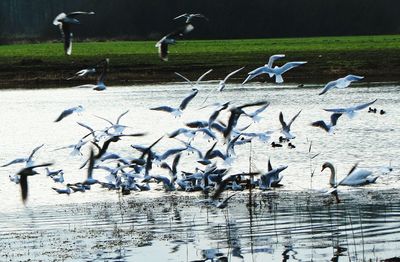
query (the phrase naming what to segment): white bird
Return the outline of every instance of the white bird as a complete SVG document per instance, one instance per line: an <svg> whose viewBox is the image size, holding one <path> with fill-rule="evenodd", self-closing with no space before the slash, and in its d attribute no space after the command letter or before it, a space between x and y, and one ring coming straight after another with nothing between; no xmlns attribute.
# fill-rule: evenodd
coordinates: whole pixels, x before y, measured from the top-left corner
<svg viewBox="0 0 400 262"><path fill-rule="evenodd" d="M330 118L330 123L324 123L326 122L322 120L316 121L311 123L312 126L319 127L321 128L330 134L333 134L334 128L336 126L338 118L343 115L341 114L343 113L333 113Z"/></svg>
<svg viewBox="0 0 400 262"><path fill-rule="evenodd" d="M294 139L296 137L290 132L290 128L295 119L298 117L302 110L300 110L291 120L287 125L285 121L284 121L282 112L280 112L279 117L280 122L282 126L282 132L285 137L290 140L290 139Z"/></svg>
<svg viewBox="0 0 400 262"><path fill-rule="evenodd" d="M92 15L96 13L92 12L89 12L75 11L77 12L72 12L67 14L63 13L60 13L53 21L54 25L59 27L62 35L64 39L64 46L65 54L67 55L71 55L72 51L72 39L73 35L71 31L71 24L80 24L79 20L76 17L80 15Z"/></svg>
<svg viewBox="0 0 400 262"><path fill-rule="evenodd" d="M351 75L347 75L346 77L340 78L336 80L328 82L324 87L322 91L318 94L321 95L325 93L331 89L336 88L345 88L349 86L352 82L361 80L365 77L361 76Z"/></svg>
<svg viewBox="0 0 400 262"><path fill-rule="evenodd" d="M192 88L197 88L198 85L204 77L208 74L214 70L212 69L209 70L201 75L197 80L195 83L194 83L187 78L181 74L177 72L174 73L182 78L192 86Z"/></svg>
<svg viewBox="0 0 400 262"><path fill-rule="evenodd" d="M336 172L334 167L330 162L326 162L322 165L322 169L321 172L327 168L331 170L330 178L329 182L331 186L336 188L336 187L340 185L355 186L366 185L364 184L374 183L378 177L379 176L373 175L372 176L372 172L368 170L364 169L357 169L357 164L355 164L345 177L338 182L336 182Z"/></svg>
<svg viewBox="0 0 400 262"><path fill-rule="evenodd" d="M185 23L187 24L190 23L193 18L202 18L208 21L208 20L209 19L202 14L198 13L194 13L188 14L190 13L186 13L182 14L172 19L175 20L185 17L183 18L187 18L186 19Z"/></svg>
<svg viewBox="0 0 400 262"><path fill-rule="evenodd" d="M356 114L357 111L364 109L368 107L377 101L377 99L367 103L361 104L354 106L346 108L342 108L324 109L324 110L328 112L339 113L346 114L349 118L353 118Z"/></svg>
<svg viewBox="0 0 400 262"><path fill-rule="evenodd" d="M150 110L161 111L167 112L171 113L174 117L178 117L182 115L182 111L186 108L190 101L197 95L198 91L198 89L193 89L191 93L186 97L183 99L178 108L175 108L167 106L162 106L158 107L150 108Z"/></svg>
<svg viewBox="0 0 400 262"><path fill-rule="evenodd" d="M308 62L304 61L289 62L280 67L276 66L273 69L272 66L273 62L276 60L284 57L284 55L274 55L270 57L268 64L265 65L258 68L248 73L248 77L246 78L242 84L243 85L247 82L261 74L267 74L271 77L275 76L275 82L278 83L283 83L282 73L283 74L293 68L297 67L306 63Z"/></svg>
<svg viewBox="0 0 400 262"><path fill-rule="evenodd" d="M58 122L65 118L66 117L74 113L79 113L84 111L84 109L82 105L78 105L78 106L67 109L62 112L54 122Z"/></svg>

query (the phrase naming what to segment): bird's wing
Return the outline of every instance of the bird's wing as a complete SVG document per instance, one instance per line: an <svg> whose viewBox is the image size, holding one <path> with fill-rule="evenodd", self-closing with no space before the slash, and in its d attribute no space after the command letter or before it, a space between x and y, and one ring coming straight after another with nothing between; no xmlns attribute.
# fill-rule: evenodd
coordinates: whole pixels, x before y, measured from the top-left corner
<svg viewBox="0 0 400 262"><path fill-rule="evenodd" d="M57 26L61 24L60 20L61 20L66 17L66 15L63 11L62 13L58 14L53 21L53 25L56 25Z"/></svg>
<svg viewBox="0 0 400 262"><path fill-rule="evenodd" d="M223 81L225 82L229 78L243 69L245 68L243 67L240 68L230 73L225 77Z"/></svg>
<svg viewBox="0 0 400 262"><path fill-rule="evenodd" d="M169 112L170 113L175 111L177 109L167 106L160 106L158 107L150 108L150 110L159 111Z"/></svg>
<svg viewBox="0 0 400 262"><path fill-rule="evenodd" d="M304 61L299 61L297 62L289 62L285 64L281 67L278 69L282 72L280 73L282 74L291 69L297 67L306 63L308 62Z"/></svg>
<svg viewBox="0 0 400 262"><path fill-rule="evenodd" d="M347 108L333 108L329 109L323 109L324 111L338 113L345 113L349 111L349 109Z"/></svg>
<svg viewBox="0 0 400 262"><path fill-rule="evenodd" d="M80 15L94 15L95 13L91 11L92 12L78 11L74 11L76 12L71 12L67 14L67 16L72 18L77 16Z"/></svg>
<svg viewBox="0 0 400 262"><path fill-rule="evenodd" d="M28 159L26 158L19 158L15 159L1 166L1 167L5 167L13 164L22 163L26 162Z"/></svg>
<svg viewBox="0 0 400 262"><path fill-rule="evenodd" d="M270 56L267 66L270 68L272 68L272 66L274 62L275 61L279 59L283 58L286 56L283 54L278 54Z"/></svg>
<svg viewBox="0 0 400 262"><path fill-rule="evenodd" d="M28 195L28 188L27 175L20 175L20 179L19 182L21 190L21 195L23 203L25 203Z"/></svg>
<svg viewBox="0 0 400 262"><path fill-rule="evenodd" d="M315 127L319 127L323 129L327 132L329 132L329 128L325 122L321 120L317 121L316 121L310 124Z"/></svg>
<svg viewBox="0 0 400 262"><path fill-rule="evenodd" d="M302 110L300 110L291 120L288 124L289 129L291 125L299 115L300 114Z"/></svg>
<svg viewBox="0 0 400 262"><path fill-rule="evenodd" d="M160 59L164 61L168 61L168 43L162 42L158 42L156 46L158 47L158 52Z"/></svg>
<svg viewBox="0 0 400 262"><path fill-rule="evenodd" d="M45 145L43 144L40 145L33 149L31 153L28 158L28 161L32 158L37 151Z"/></svg>
<svg viewBox="0 0 400 262"><path fill-rule="evenodd" d="M323 89L319 94L320 95L324 94L325 93L336 86L337 80L333 80L335 81L331 81L326 84Z"/></svg>
<svg viewBox="0 0 400 262"><path fill-rule="evenodd" d="M54 122L58 122L65 118L66 117L70 115L74 112L74 109L72 108L68 109L67 109L62 112Z"/></svg>
<svg viewBox="0 0 400 262"><path fill-rule="evenodd" d="M114 125L114 123L107 119L103 117L95 115L92 115L107 122L112 125Z"/></svg>
<svg viewBox="0 0 400 262"><path fill-rule="evenodd" d="M130 111L128 110L124 112L120 115L119 116L117 119L116 124L119 124L120 119Z"/></svg>
<svg viewBox="0 0 400 262"><path fill-rule="evenodd" d="M212 72L213 69L211 69L209 70L203 74L197 79L196 84L200 84L199 83L205 76L211 72Z"/></svg>
<svg viewBox="0 0 400 262"><path fill-rule="evenodd" d="M92 178L93 172L95 161L94 151L93 148L91 148L89 160L89 162L87 174L87 178L90 179Z"/></svg>
<svg viewBox="0 0 400 262"><path fill-rule="evenodd" d="M376 99L372 101L367 103L358 105L353 107L354 110L361 110L366 108L373 104L378 100Z"/></svg>
<svg viewBox="0 0 400 262"><path fill-rule="evenodd" d="M187 78L181 74L177 72L174 72L175 74L179 76L193 86L194 86L193 82L192 82Z"/></svg>
<svg viewBox="0 0 400 262"><path fill-rule="evenodd" d="M184 110L187 106L190 101L197 95L198 91L198 89L194 89L188 96L183 99L179 107L180 110Z"/></svg>
<svg viewBox="0 0 400 262"><path fill-rule="evenodd" d="M273 169L269 158L268 163L268 172L272 170Z"/></svg>
<svg viewBox="0 0 400 262"><path fill-rule="evenodd" d="M98 79L97 78L97 83L100 84L100 83L104 83L104 80L106 76L108 69L109 63L109 59L107 59L109 58L105 59L105 62L103 66L103 69Z"/></svg>
<svg viewBox="0 0 400 262"><path fill-rule="evenodd" d="M72 53L72 37L73 35L71 31L70 30L70 25L67 23L62 23L62 31L64 38L64 46L65 54L67 55L71 55Z"/></svg>
<svg viewBox="0 0 400 262"><path fill-rule="evenodd" d="M87 125L80 122L77 122L77 124L87 129L92 133L96 132L93 130L95 129L93 129Z"/></svg>
<svg viewBox="0 0 400 262"><path fill-rule="evenodd" d="M279 120L282 126L282 128L288 127L287 126L287 125L285 121L284 122L283 114L281 111L279 115Z"/></svg>
<svg viewBox="0 0 400 262"><path fill-rule="evenodd" d="M187 17L188 15L189 14L186 13L182 14L172 19L175 20L183 17Z"/></svg>
<svg viewBox="0 0 400 262"><path fill-rule="evenodd" d="M343 113L335 113L333 114L332 114L330 118L331 118L331 122L332 126L335 126L337 123L337 121L342 114Z"/></svg>
<svg viewBox="0 0 400 262"><path fill-rule="evenodd" d="M353 75L348 75L344 78L348 81L352 81L350 82L357 81L361 80L365 77L361 76Z"/></svg>

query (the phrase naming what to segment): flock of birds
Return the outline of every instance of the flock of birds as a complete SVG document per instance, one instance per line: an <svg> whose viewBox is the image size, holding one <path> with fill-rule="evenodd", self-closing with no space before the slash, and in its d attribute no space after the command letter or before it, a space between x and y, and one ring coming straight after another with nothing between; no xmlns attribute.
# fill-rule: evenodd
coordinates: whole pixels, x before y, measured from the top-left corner
<svg viewBox="0 0 400 262"><path fill-rule="evenodd" d="M183 190L187 192L198 191L212 193L209 203L219 208L225 207L228 201L235 193L220 201L221 193L228 189L236 191L252 188L266 190L281 186L282 173L289 165L273 167L269 159L267 172L235 173L230 166L237 159L235 148L256 139L269 143L272 134L277 131L253 132L246 131L250 125L243 127L238 126L239 119L246 118L258 123L262 112L271 104L264 100L235 105L230 102L203 105L214 92L224 92L228 79L245 68L241 67L231 72L210 91L200 106L214 108L207 119L188 122L184 126L157 139L149 145L132 144L133 156L125 157L110 150L110 146L127 137L143 137L147 133L126 133L127 126L122 123L122 118L130 112L126 110L113 121L97 116L108 124L101 129L95 129L84 123L76 122L80 127L88 131L86 135L77 139L78 143L55 149L72 149L71 156L85 156L82 150L86 147L89 154L79 169L87 168L86 180L64 184L64 173L62 169L50 170L51 163L34 164L34 156L45 144L35 147L29 156L14 159L2 165L2 167L18 164L25 164L23 168L14 175L9 176L11 181L20 185L22 199L24 204L28 197L28 177L38 174L37 169L45 168L47 176L64 186L52 187L58 194L70 194L74 192L84 192L90 190L92 186L99 185L110 190L118 190L127 195L132 191L146 191L151 189L153 183L161 183L165 191ZM357 168L356 164L343 179L337 181L334 165L327 162L323 164L321 172L327 168L331 171L329 193L337 194L336 188L341 185L358 186L375 182L378 177L369 170ZM284 58L283 53L271 56L266 64L249 72L242 85L265 73L277 83L283 83L283 74L287 71L307 63L303 61L288 62L282 66L273 66L276 60ZM323 110L332 113L329 121L321 120L313 121L310 125L320 128L332 135L340 117L345 114L352 119L358 111L368 108L370 113L375 110L371 107L378 99L375 99L364 103L342 108L329 108ZM180 117L200 91L199 87L203 78L213 70L208 70L194 82L181 74L175 73L190 85L191 90L181 101L179 105L165 105L149 108L151 110L170 114L176 118ZM156 45L159 49L159 55L162 60L168 60L168 44L175 44L175 38L193 31L192 19L197 18L207 19L203 14L183 14L173 19L186 18L185 25L177 30L164 36ZM72 39L71 24L80 24L76 17L82 15L91 15L95 13L78 11L67 14L61 12L52 23L60 27L64 40L65 54L72 55ZM280 111L279 118L281 135L278 142L273 141L270 145L279 148L284 142L291 148L295 148L293 142L296 137L291 131L294 121L300 116L302 109L288 120ZM104 59L91 68L83 69L68 79L84 77L101 71L96 85L84 85L98 91L107 90L104 81L109 65L109 59ZM336 88L346 88L353 82L362 80L363 76L349 75L326 84L318 95L324 95ZM194 171L180 170L179 162L184 153L192 155ZM83 105L65 109L54 121L59 122L74 114L78 114L84 110ZM167 139L173 139L179 142L181 146L168 149L161 153L156 150L156 145ZM198 134L203 134L211 145L204 151L191 143ZM93 174L101 170L107 174L102 180ZM228 116L227 120L221 119L222 112ZM166 172L154 171L154 166ZM392 171L390 166L386 172Z"/></svg>

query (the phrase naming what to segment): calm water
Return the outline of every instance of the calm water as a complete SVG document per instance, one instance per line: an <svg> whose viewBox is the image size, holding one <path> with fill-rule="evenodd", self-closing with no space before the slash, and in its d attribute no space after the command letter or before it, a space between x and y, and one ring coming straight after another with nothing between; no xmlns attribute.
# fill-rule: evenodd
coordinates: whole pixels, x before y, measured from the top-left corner
<svg viewBox="0 0 400 262"><path fill-rule="evenodd" d="M155 260L188 261L201 259L204 252L217 252L233 261L258 261L272 259L276 260L329 261L336 254L346 260L358 261L369 258L386 258L398 255L399 205L385 200L357 205L349 201L321 209L318 205L282 205L276 200L249 210L245 204L246 196L239 196L236 204L222 211L195 205L193 199L184 204L167 201L154 204L133 206L137 197L156 198L172 195L179 197L181 193L165 193L158 190L133 194L122 199L114 192L96 188L84 194L58 195L50 188L57 185L43 175L38 175L29 179L30 192L27 208L23 207L20 198L19 186L9 182L8 175L16 173L22 166L14 165L0 169L0 192L2 207L1 213L2 256L9 254L12 260L24 260L33 255L52 260L51 246L62 253L63 258L140 260L151 257ZM325 96L318 96L319 88L302 88L256 84L247 86L230 85L221 93L209 98L207 103L231 101L238 104L265 99L271 102L260 122L252 124L250 131L276 130L280 128L278 117L280 110L288 120L302 108L301 114L292 126L296 148L272 148L269 144L280 136L278 130L267 144L257 141L237 148L237 158L232 168L235 172L266 169L269 157L274 166L285 164L289 166L282 174L284 187L276 190L293 193L316 191L327 188L328 174L319 172L323 162L329 161L335 164L339 177L343 176L356 163L378 174L381 167L391 164L395 172L380 177L375 184L356 190L342 189L344 196L351 195L359 196L366 190L374 192L395 190L399 189L398 158L400 149L396 144L400 137L399 85L372 85L331 91ZM70 150L52 151L57 148L75 143L88 132L75 123L80 121L100 130L107 123L93 116L98 115L114 121L118 115L129 109L129 113L120 121L131 128L126 132L148 132L144 138L123 138L123 141L112 145L110 150L126 156L135 156L130 144L149 144L162 135L183 126L184 122L207 118L213 108L198 110L207 93L216 83L201 85L199 94L188 107L181 118L176 119L166 113L150 111L150 107L165 105L177 106L190 91L189 86L180 84L110 88L105 92L71 88L34 90L0 91L1 102L0 107L2 126L0 130L0 164L5 163L15 158L28 156L33 148L45 143L34 160L38 163L51 161L55 163L52 169L64 169L66 183L82 181L86 172L78 169L84 158L69 156ZM345 107L378 99L373 107L387 111L386 115L370 114L365 109L351 120L344 116L340 118L334 135L330 136L320 129L309 126L312 121L330 118L323 108ZM53 122L62 110L82 104L86 110L80 115L72 115L57 124ZM194 171L192 156L183 155L178 170ZM199 135L193 143L205 150L213 144ZM160 151L180 143L166 139L155 148ZM312 140L312 154L321 153L310 162L308 151ZM238 126L247 126L252 121L243 118ZM105 174L99 171L94 174L99 179L104 179ZM310 172L315 169L315 175L311 178ZM222 115L221 119L227 119L227 115ZM20 249L21 245L30 249Z"/></svg>

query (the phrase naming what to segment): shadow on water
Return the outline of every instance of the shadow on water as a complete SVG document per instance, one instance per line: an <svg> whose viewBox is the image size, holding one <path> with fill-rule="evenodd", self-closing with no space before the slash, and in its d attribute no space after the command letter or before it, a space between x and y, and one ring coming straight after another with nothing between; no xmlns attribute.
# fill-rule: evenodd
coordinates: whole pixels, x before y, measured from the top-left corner
<svg viewBox="0 0 400 262"><path fill-rule="evenodd" d="M1 257L11 260L26 260L33 257L45 260L64 260L69 258L90 260L97 259L106 259L122 261L143 260L149 258L161 261L304 261L338 261L342 257L347 261L381 260L397 256L400 237L400 204L383 201L366 201L358 203L348 196L339 204L326 203L321 197L310 194L286 194L269 192L253 195L253 205L248 205L248 194L236 196L226 209L218 209L200 204L193 197L171 196L139 202L134 199L121 199L117 202L109 202L58 206L26 210L2 214L0 250Z"/></svg>

